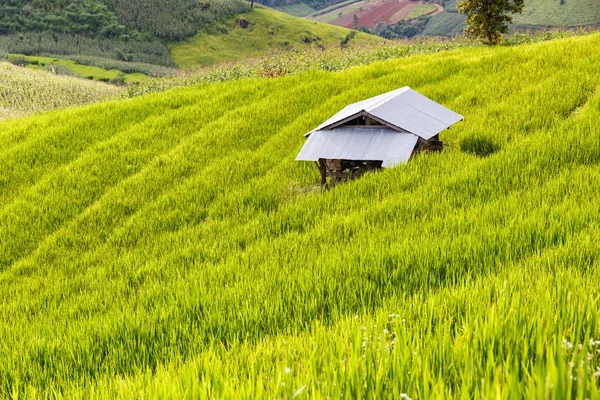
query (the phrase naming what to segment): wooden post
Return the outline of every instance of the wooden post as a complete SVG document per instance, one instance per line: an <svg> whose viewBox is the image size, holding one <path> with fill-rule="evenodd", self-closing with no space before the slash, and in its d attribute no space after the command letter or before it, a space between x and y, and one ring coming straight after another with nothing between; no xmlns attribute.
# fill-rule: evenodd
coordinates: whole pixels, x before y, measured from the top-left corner
<svg viewBox="0 0 600 400"><path fill-rule="evenodd" d="M323 159L319 159L319 161L315 162L319 171L321 175L320 189L323 191L323 189L326 185L327 182L326 167L325 163Z"/></svg>

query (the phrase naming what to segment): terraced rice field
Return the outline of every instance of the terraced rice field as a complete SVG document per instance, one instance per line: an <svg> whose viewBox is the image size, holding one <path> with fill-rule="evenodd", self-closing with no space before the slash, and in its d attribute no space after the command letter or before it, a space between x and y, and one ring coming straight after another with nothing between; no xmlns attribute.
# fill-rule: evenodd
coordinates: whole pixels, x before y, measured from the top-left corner
<svg viewBox="0 0 600 400"><path fill-rule="evenodd" d="M276 79L249 79L211 84L0 122L0 398L213 399L357 399L600 399L600 51L600 34L516 47L474 47L375 63L338 72L310 71ZM442 140L449 145L441 154L418 155L407 164L372 174L320 194L315 165L293 161L306 139L302 135L347 104L406 85L465 116L465 121L442 133ZM477 151L477 143L493 143L494 152L483 155Z"/></svg>

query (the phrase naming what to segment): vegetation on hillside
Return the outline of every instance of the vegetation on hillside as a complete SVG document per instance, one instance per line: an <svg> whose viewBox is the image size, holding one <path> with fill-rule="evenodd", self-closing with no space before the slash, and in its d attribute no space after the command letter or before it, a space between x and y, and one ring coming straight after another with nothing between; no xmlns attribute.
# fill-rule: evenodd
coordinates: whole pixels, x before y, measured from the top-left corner
<svg viewBox="0 0 600 400"><path fill-rule="evenodd" d="M332 47L323 50L313 47L279 51L251 59L218 65L197 70L190 70L167 79L156 79L137 85L130 86L126 94L131 97L183 87L249 78L274 78L306 71L341 71L350 67L367 65L380 61L408 57L420 54L430 54L470 47L477 47L481 44L459 38L448 40L442 40L434 38L417 41L411 40L407 41L379 42L346 48ZM513 46L559 39L576 35L583 35L587 32L540 32L533 34L515 34L504 39L502 45Z"/></svg>
<svg viewBox="0 0 600 400"><path fill-rule="evenodd" d="M278 8L300 4L303 4L315 10L321 10L348 0L301 0L303 1L295 0L257 0L258 3L274 8Z"/></svg>
<svg viewBox="0 0 600 400"><path fill-rule="evenodd" d="M168 50L159 40L145 41L138 41L132 40L124 41L116 39L95 39L65 34L59 34L47 32L31 32L19 34L0 35L0 51L17 54L46 56L75 57L84 56L90 59L110 59L128 62L154 64L164 66L173 66Z"/></svg>
<svg viewBox="0 0 600 400"><path fill-rule="evenodd" d="M151 38L184 39L195 34L198 30L207 28L227 17L244 11L249 8L248 4L240 0L207 0L203 1L191 0L164 1L160 0L85 0L76 2L60 0L11 0L0 4L0 34L31 32L45 32L117 39L139 39L144 35Z"/></svg>
<svg viewBox="0 0 600 400"><path fill-rule="evenodd" d="M179 0L175 1L155 0L105 0L110 7L117 15L122 23L131 28L161 38L172 40L182 40L194 35L199 31L209 29L226 18L249 10L249 4L241 0Z"/></svg>
<svg viewBox="0 0 600 400"><path fill-rule="evenodd" d="M461 34L466 25L466 20L465 16L457 13L443 12L429 18L422 35L429 36L455 37Z"/></svg>
<svg viewBox="0 0 600 400"><path fill-rule="evenodd" d="M94 103L111 98L119 97L123 93L123 89L102 83L65 76L61 76L45 71L26 69L22 67L18 67L6 62L0 62L0 119L20 117L31 114L85 104Z"/></svg>
<svg viewBox="0 0 600 400"><path fill-rule="evenodd" d="M249 4L241 0L208 0L204 1L190 0L165 1L161 0L85 0L76 2L60 0L13 0L0 4L0 52L44 56L82 56L107 59L167 66L174 66L162 40L182 40L192 36L198 32L216 28L219 23L236 14L249 10Z"/></svg>
<svg viewBox="0 0 600 400"><path fill-rule="evenodd" d="M116 38L130 33L126 27L119 23L117 16L107 7L102 0L66 1L62 0L12 0L0 2L0 34L20 33L25 32L40 31L68 34L92 36L98 36L106 38Z"/></svg>
<svg viewBox="0 0 600 400"><path fill-rule="evenodd" d="M94 66L80 64L74 61L65 59L59 59L52 57L29 56L17 55L9 55L9 61L14 64L35 69L47 70L60 75L67 75L82 78L100 80L98 81L109 82L123 85L127 83L139 82L147 81L150 77L140 73L132 73L126 74L118 69L106 69Z"/></svg>
<svg viewBox="0 0 600 400"><path fill-rule="evenodd" d="M600 292L598 246L600 238L600 124L600 34L518 47L472 48L389 61L335 73L313 71L273 80L241 80L173 91L0 123L0 355L0 396L15 396L214 398L369 397L599 398ZM450 146L442 153L419 156L404 166L369 175L321 194L314 190L319 178L314 165L293 161L307 132L346 104L407 85L466 116L465 121L441 135ZM492 154L473 154L474 136L495 144Z"/></svg>
<svg viewBox="0 0 600 400"><path fill-rule="evenodd" d="M534 25L554 27L558 26L569 27L577 27L589 25L600 25L600 1L596 0L525 0L526 7L524 8L523 13L515 16L515 23L519 25Z"/></svg>
<svg viewBox="0 0 600 400"><path fill-rule="evenodd" d="M256 5L252 12L242 14L222 25L222 29L201 33L185 42L174 43L170 47L172 58L180 67L204 66L226 61L244 60L250 57L256 57L267 52L271 53L284 49L313 47L321 50L327 47L338 46L352 32L347 29L312 21L294 18L284 13ZM380 38L362 33L357 33L351 40L351 45L381 42Z"/></svg>

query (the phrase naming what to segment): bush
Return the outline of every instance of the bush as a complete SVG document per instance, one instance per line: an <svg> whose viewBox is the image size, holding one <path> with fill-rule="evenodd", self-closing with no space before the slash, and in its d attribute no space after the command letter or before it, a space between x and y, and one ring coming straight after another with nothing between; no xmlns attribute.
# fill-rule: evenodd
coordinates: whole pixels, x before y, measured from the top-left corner
<svg viewBox="0 0 600 400"><path fill-rule="evenodd" d="M11 57L9 61L13 64L17 66L26 66L30 64L30 61L26 58L23 56L18 56L14 57Z"/></svg>
<svg viewBox="0 0 600 400"><path fill-rule="evenodd" d="M112 85L122 86L126 84L125 78L125 74L121 73L120 72L117 76L111 79L110 79L109 83L114 84Z"/></svg>
<svg viewBox="0 0 600 400"><path fill-rule="evenodd" d="M460 141L460 147L463 152L470 153L482 157L486 157L496 152L500 149L500 146L496 144L493 140L486 136L477 134L464 137Z"/></svg>

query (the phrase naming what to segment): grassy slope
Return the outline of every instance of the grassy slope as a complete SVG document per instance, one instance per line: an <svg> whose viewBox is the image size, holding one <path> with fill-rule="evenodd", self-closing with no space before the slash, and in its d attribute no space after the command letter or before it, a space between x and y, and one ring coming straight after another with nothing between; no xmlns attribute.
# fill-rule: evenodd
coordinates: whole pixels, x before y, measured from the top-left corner
<svg viewBox="0 0 600 400"><path fill-rule="evenodd" d="M100 101L100 100L118 96L122 91L122 89L102 83L64 76L58 76L47 71L41 71L15 66L6 62L0 62L0 119L18 117L34 113Z"/></svg>
<svg viewBox="0 0 600 400"><path fill-rule="evenodd" d="M305 73L274 80L246 80L175 91L0 124L0 378L0 395L57 390L73 395L148 397L291 397L293 393L384 397L406 393L413 398L523 395L532 398L600 398L593 373L600 365L600 356L589 340L600 335L599 305L600 175L600 35L512 48L476 48L397 60L335 73ZM310 191L318 181L315 166L293 161L304 140L302 134L349 102L384 92L407 84L466 116L466 120L441 136L450 146L443 154L420 156L408 164L349 183L322 195ZM473 136L492 139L502 150L486 159L460 152L456 142Z"/></svg>
<svg viewBox="0 0 600 400"><path fill-rule="evenodd" d="M431 17L428 22L424 31L423 34L429 36L447 36L452 37L461 34L466 24L465 16L455 13L442 12Z"/></svg>
<svg viewBox="0 0 600 400"><path fill-rule="evenodd" d="M600 0L566 0L564 5L561 5L559 0L526 0L526 6L522 14L515 16L515 23L520 24L556 26L580 26L585 25L600 24Z"/></svg>
<svg viewBox="0 0 600 400"><path fill-rule="evenodd" d="M560 5L560 0L525 0L525 7L523 13L515 16L514 21L518 28L541 26L566 27L600 24L600 0L566 0L565 5ZM445 7L449 12L441 13L431 18L423 34L433 36L454 36L460 34L465 25L465 17L457 14L456 0L445 1Z"/></svg>
<svg viewBox="0 0 600 400"><path fill-rule="evenodd" d="M249 21L250 25L246 30L238 26L235 18L227 24L227 33L202 33L186 42L170 45L172 59L181 67L191 67L195 65L208 65L224 61L233 61L292 46L307 46L316 44L306 44L302 42L303 37L307 37L312 40L316 37L321 38L317 43L327 46L339 44L341 39L351 31L346 29L293 17L283 13L257 5L253 11L239 16ZM372 42L379 41L379 38L362 33L358 33L354 41L361 42L367 41Z"/></svg>

